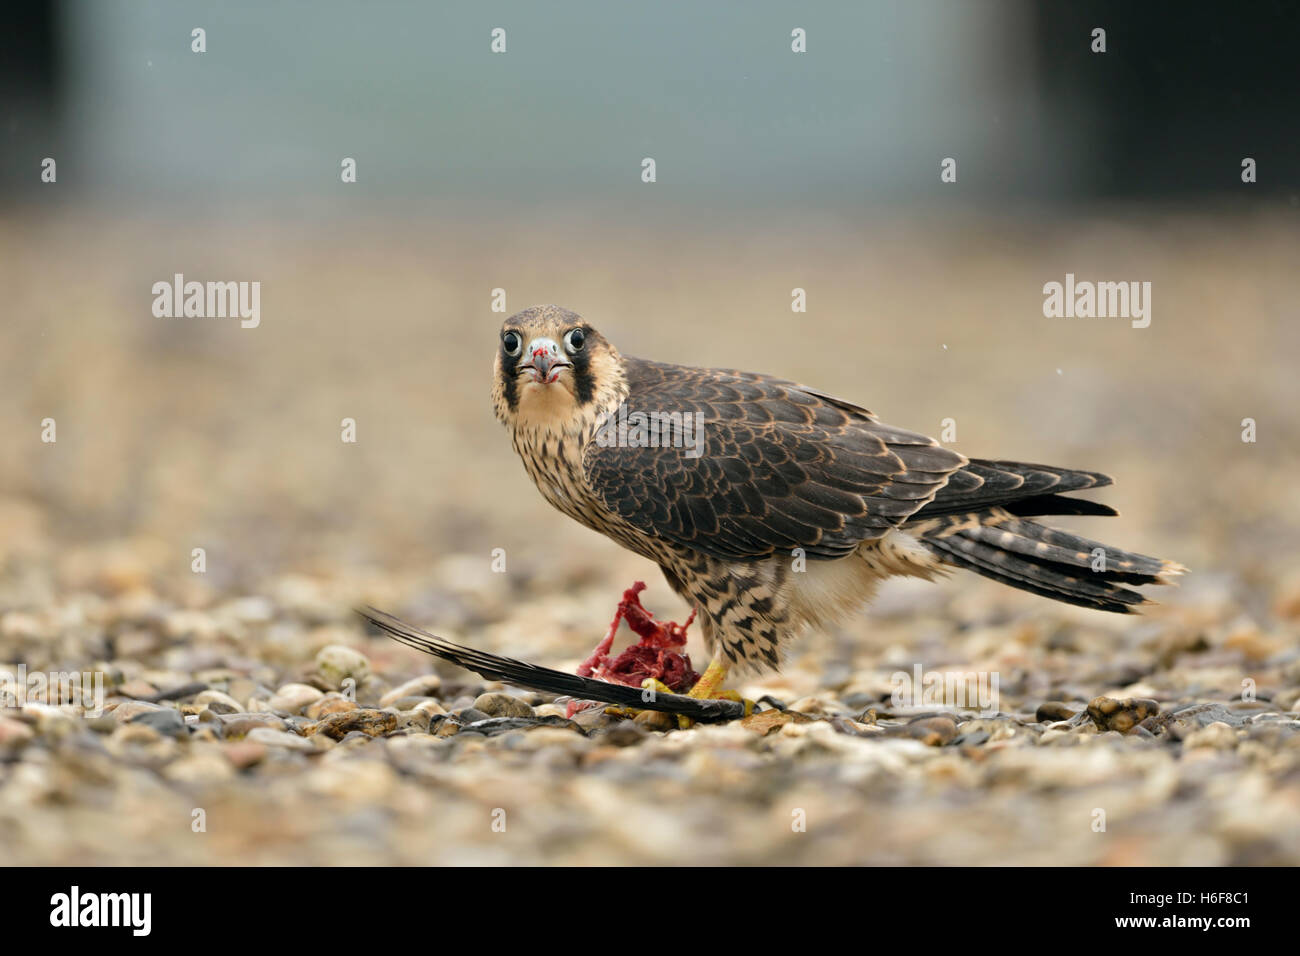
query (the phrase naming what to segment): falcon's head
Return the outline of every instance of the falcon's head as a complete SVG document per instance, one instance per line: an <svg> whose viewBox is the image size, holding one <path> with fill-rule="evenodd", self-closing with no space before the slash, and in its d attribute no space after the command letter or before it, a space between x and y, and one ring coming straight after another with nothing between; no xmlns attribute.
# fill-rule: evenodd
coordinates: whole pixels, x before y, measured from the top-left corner
<svg viewBox="0 0 1300 956"><path fill-rule="evenodd" d="M532 307L507 318L500 331L494 367L493 399L498 419L512 428L520 424L559 426L594 415L622 384L621 356L609 342L578 315L560 307L547 305Z"/></svg>

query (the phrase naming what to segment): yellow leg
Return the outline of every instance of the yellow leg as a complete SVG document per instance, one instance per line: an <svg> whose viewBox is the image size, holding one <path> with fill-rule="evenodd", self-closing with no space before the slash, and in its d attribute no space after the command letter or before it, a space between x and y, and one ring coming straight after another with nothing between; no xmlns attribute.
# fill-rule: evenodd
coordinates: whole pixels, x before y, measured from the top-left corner
<svg viewBox="0 0 1300 956"><path fill-rule="evenodd" d="M711 661L704 673L686 695L696 699L724 699L744 703L744 716L752 714L755 706L754 702L744 699L737 691L720 689L728 674L728 668L723 662L723 657L720 651ZM694 725L693 719L682 715L677 715L679 729L686 729Z"/></svg>
<svg viewBox="0 0 1300 956"><path fill-rule="evenodd" d="M697 699L708 699L713 697L727 677L727 667L722 661L722 655L718 654L713 658L703 674L687 693L687 696Z"/></svg>

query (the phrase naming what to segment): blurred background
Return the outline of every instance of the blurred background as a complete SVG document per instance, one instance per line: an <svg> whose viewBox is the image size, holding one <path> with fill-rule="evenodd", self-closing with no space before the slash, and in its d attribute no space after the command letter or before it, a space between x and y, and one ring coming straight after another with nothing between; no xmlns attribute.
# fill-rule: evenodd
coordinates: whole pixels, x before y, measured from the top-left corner
<svg viewBox="0 0 1300 956"><path fill-rule="evenodd" d="M526 3L222 3L64 0L14 4L2 62L6 188L14 198L45 201L31 172L34 159L57 154L65 167L58 196L123 202L256 203L270 214L353 216L363 211L447 203L509 202L511 212L556 203L613 203L629 216L665 203L762 211L780 207L857 214L917 200L1054 204L1112 199L1275 199L1294 193L1300 132L1290 120L1300 79L1289 60L1297 25L1293 4L1264 2L1230 18L1216 4L1176 3L816 3L794 10L774 1L659 5L650 9L583 1L552 8ZM663 169L658 190L637 192L626 173L652 154ZM1266 162L1255 188L1243 193L1234 174L1244 150ZM340 191L335 157L356 153L362 188ZM960 158L959 188L941 191L933 157ZM506 54L490 53L490 31L506 31ZM191 52L192 29L207 30L207 53ZM805 30L807 53L791 55L794 28ZM1092 52L1097 28L1106 30L1105 53Z"/></svg>
<svg viewBox="0 0 1300 956"><path fill-rule="evenodd" d="M1118 482L1105 496L1124 516L1070 522L1115 544L1180 560L1198 572L1161 601L1207 611L1203 621L1291 629L1300 610L1298 428L1300 141L1295 5L1163 3L593 3L15 2L0 40L0 399L0 611L30 615L0 633L9 660L24 656L23 635L60 633L55 609L79 594L121 608L209 609L248 595L309 595L341 630L356 633L349 603L369 599L449 635L547 663L573 663L597 640L622 586L647 578L647 606L669 617L686 613L650 566L546 507L519 465L487 399L503 289L508 313L549 301L578 311L629 355L782 374L867 406L893 424L937 435L952 418L959 452L1108 471ZM261 282L261 325L244 330L235 319L157 319L151 287L179 272L188 279ZM1043 285L1078 279L1151 282L1151 320L1044 318ZM1061 609L964 574L937 593L996 596L1016 611L1051 616ZM848 661L879 623L869 616L846 632L810 640ZM507 549L509 574L489 573L491 549ZM357 421L356 444L340 441L341 419ZM190 571L195 547L207 551L207 574ZM806 290L807 313L791 312L792 289ZM57 443L41 442L43 419L57 421ZM806 53L791 52L793 29L806 30ZM356 183L340 180L344 158L356 160ZM940 181L944 159L956 159L956 182ZM656 182L642 182L643 158L656 160ZM506 52L491 52L493 29L505 30ZM1255 160L1257 181L1242 182L1243 159ZM56 181L42 181L44 159L56 160Z"/></svg>
<svg viewBox="0 0 1300 956"><path fill-rule="evenodd" d="M1152 493L1169 533L1210 517L1191 497L1223 494L1238 547L1269 535L1275 516L1245 529L1260 492L1295 445L1296 218L1300 211L1300 126L1293 119L1300 74L1289 66L1297 18L1288 4L1260 4L1240 18L1193 4L813 4L795 13L776 3L631 7L569 3L561 13L534 4L53 2L15 4L0 63L3 143L0 236L6 302L0 423L14 448L0 469L7 510L31 528L1 545L156 534L168 550L190 537L210 542L218 577L310 556L406 563L431 553L529 544L498 540L497 518L572 531L538 504L487 405L497 287L509 311L548 301L578 310L630 354L783 373L861 402L902 425L934 433L952 416L962 452L1056 460L1117 472L1120 497ZM1153 282L1152 327L1134 330L1122 319L1044 319L1041 288L1065 276ZM262 282L262 324L154 318L151 285L173 277ZM31 444L45 416L59 422L58 445ZM357 445L337 440L342 417L359 421ZM1257 445L1240 442L1242 418L1260 421ZM791 314L792 288L807 290L808 313ZM340 181L343 158L356 159L357 183ZM642 158L655 158L657 182L641 182ZM1257 161L1257 182L1242 183L1242 158ZM491 53L491 30L505 29L506 53ZM956 159L957 182L940 181L943 159ZM793 29L806 30L807 53L791 52ZM205 30L206 53L192 52L192 29ZM1092 53L1094 28L1105 29L1106 53ZM44 158L56 160L57 181L42 182Z"/></svg>

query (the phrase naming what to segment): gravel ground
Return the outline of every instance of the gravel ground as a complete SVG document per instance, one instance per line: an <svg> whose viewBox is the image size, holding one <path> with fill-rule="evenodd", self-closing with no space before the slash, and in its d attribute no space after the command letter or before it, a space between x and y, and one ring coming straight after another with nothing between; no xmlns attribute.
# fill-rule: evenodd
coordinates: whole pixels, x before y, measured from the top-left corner
<svg viewBox="0 0 1300 956"><path fill-rule="evenodd" d="M1266 222L1177 221L1073 228L904 225L870 239L828 223L802 251L777 238L733 247L721 262L716 235L669 243L645 236L558 286L552 277L602 246L577 228L560 228L550 249L434 228L375 229L368 242L269 230L238 245L235 225L198 231L67 218L0 232L16 316L0 328L1 426L14 453L0 467L0 671L102 673L104 713L30 703L0 710L0 854L10 864L1300 864L1300 510L1290 478L1296 471L1295 311L1285 278L1300 249L1291 232ZM557 299L581 310L630 353L783 372L867 405L898 425L932 431L955 415L963 452L1096 468L1116 475L1119 518L1065 522L1118 545L1183 561L1194 572L1142 617L1121 618L1055 605L963 574L937 585L893 581L855 623L802 642L782 673L739 685L765 709L740 723L675 730L590 709L566 720L566 702L494 684L366 633L352 608L370 603L458 642L572 669L598 640L623 587L647 579L646 606L664 618L686 616L652 567L550 511L528 483L486 405L494 317L484 303L509 274L511 307ZM1055 324L1041 318L1042 282L1137 262L1156 285L1154 322L1149 330ZM261 329L167 325L149 315L149 284L183 268L267 280ZM953 675L937 699L897 700L898 672ZM956 697L966 674L998 680L988 712ZM808 285L817 310L791 335L788 286ZM874 370L829 354L827 342L864 341ZM916 259L953 252L943 283ZM356 446L338 441L343 416L360 422ZM58 443L37 442L43 417L58 419ZM1245 416L1259 420L1260 442L1240 442ZM737 321L700 322L702 315L753 316L741 337ZM492 571L494 547L506 549L507 572ZM206 572L191 571L196 547L205 548Z"/></svg>

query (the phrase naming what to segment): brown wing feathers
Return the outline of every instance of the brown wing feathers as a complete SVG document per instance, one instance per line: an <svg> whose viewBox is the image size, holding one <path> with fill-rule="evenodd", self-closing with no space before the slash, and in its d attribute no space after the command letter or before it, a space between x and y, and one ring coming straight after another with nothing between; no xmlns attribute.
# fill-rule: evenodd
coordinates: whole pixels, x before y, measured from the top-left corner
<svg viewBox="0 0 1300 956"><path fill-rule="evenodd" d="M590 446L584 462L587 479L610 508L642 530L722 559L754 560L799 547L811 558L837 558L852 553L862 541L879 537L922 508L966 459L923 436L879 423L867 411L828 399L788 382L745 373L676 366L628 358L625 362L630 391L626 404L628 412L700 415L703 421L704 454L693 458L683 448Z"/></svg>
<svg viewBox="0 0 1300 956"><path fill-rule="evenodd" d="M1113 479L1104 474L1026 463L973 459L965 466L951 475L947 483L916 516L923 517L944 514L963 514L1005 504L1014 513L1022 513L1015 508L1016 503L1025 502L1027 507L1042 507L1057 503L1048 500L1065 493L1110 485ZM1059 513L1052 511L1037 511L1041 514ZM1114 513L1108 508L1105 513Z"/></svg>

